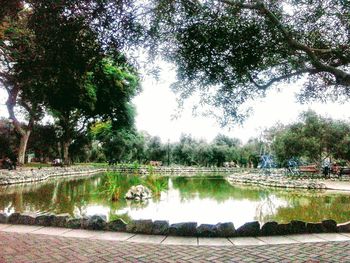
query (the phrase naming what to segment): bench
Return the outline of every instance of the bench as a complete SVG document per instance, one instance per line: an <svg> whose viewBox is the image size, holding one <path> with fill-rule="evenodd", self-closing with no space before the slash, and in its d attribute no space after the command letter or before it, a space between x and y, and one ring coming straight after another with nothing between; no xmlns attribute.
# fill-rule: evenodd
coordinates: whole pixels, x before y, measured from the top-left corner
<svg viewBox="0 0 350 263"><path fill-rule="evenodd" d="M345 175L349 175L350 173L350 167L341 167L340 169L339 176Z"/></svg>
<svg viewBox="0 0 350 263"><path fill-rule="evenodd" d="M319 170L316 165L309 165L305 166L299 166L299 170L300 172L311 173L319 173Z"/></svg>

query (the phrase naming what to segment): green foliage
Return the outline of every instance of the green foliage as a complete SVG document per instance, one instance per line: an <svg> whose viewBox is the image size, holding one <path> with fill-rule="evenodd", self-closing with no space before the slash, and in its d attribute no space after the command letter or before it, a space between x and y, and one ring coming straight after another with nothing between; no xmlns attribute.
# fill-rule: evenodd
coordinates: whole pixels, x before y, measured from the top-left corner
<svg viewBox="0 0 350 263"><path fill-rule="evenodd" d="M144 185L150 189L155 197L159 197L162 191L166 191L168 188L168 178L156 175L149 175L145 178L141 178L141 176L136 174L130 175L113 172L106 173L106 181L102 187L98 190L102 195L107 196L108 199L112 201L117 201L123 198L126 193L131 186L135 186L140 184Z"/></svg>
<svg viewBox="0 0 350 263"><path fill-rule="evenodd" d="M11 157L11 158L15 156L14 152L18 143L18 139L14 131L12 124L6 119L0 118L0 159L1 159L5 157Z"/></svg>
<svg viewBox="0 0 350 263"><path fill-rule="evenodd" d="M114 126L127 128L132 125L134 116L132 107L129 101L136 93L138 85L138 78L130 72L130 66L122 64L118 64L113 61L99 58L100 51L97 48L94 39L88 40L83 39L81 43L74 43L77 33L69 28L63 28L68 34L64 43L56 41L54 46L44 47L45 51L45 55L48 54L55 58L55 62L49 82L44 81L44 85L50 85L50 89L45 92L45 98L46 104L52 111L57 119L57 124L62 128L62 134L61 139L68 142L79 136L78 129L79 122L84 121L85 125L92 121L95 118L109 118L112 122ZM58 45L59 44L64 55L57 59ZM46 56L42 59L46 63L52 59ZM70 65L65 65L68 60L72 61ZM61 68L61 72L57 72L56 67ZM75 46L75 49L70 49L71 44ZM61 37L60 32L56 37ZM63 51L70 50L70 52Z"/></svg>
<svg viewBox="0 0 350 263"><path fill-rule="evenodd" d="M147 140L145 147L147 148L145 150L148 161L161 161L165 162L166 152L166 148L164 144L162 144L161 139L157 136L153 137L148 137Z"/></svg>
<svg viewBox="0 0 350 263"><path fill-rule="evenodd" d="M159 51L167 61L176 64L178 81L172 86L182 100L194 94L201 94L201 102L222 109L218 112L213 110L213 114L219 117L223 124L240 121L249 113L242 105L248 100L253 100L264 95L270 87L283 81L294 82L304 76L308 77L300 97L301 101L319 99L324 100L337 99L341 96L350 97L347 91L350 84L350 74L349 70L350 60L349 35L350 22L348 1L294 1L290 0L274 1L223 0L179 1L159 0L161 1L151 1L150 32L158 45L153 46L152 53Z"/></svg>
<svg viewBox="0 0 350 263"><path fill-rule="evenodd" d="M209 144L202 140L196 140L191 137L192 136L182 135L179 143L175 143L171 148L172 150L172 157L174 162L180 164L187 165L210 166L223 166L223 162L229 162L233 161L236 163L240 162L239 147L240 143L237 139L233 139L223 135L219 135Z"/></svg>
<svg viewBox="0 0 350 263"><path fill-rule="evenodd" d="M98 1L62 0L59 5L56 1L38 1L34 0L22 5L17 1L12 5L6 4L0 15L5 17L0 26L0 49L6 56L1 60L1 64L12 63L13 67L6 65L7 74L1 74L0 81L10 87L14 86L13 91L15 95L12 104L16 104L16 95L33 120L40 119L43 105L52 114L59 129L58 133L62 146L63 157L68 160L68 149L73 140L76 144L71 146L70 153L74 155L76 160L86 159L79 150L83 148L81 136L96 119L111 120L114 126L118 128L122 127L126 129L133 125L134 119L134 108L130 101L136 94L139 88L139 78L135 69L122 54L121 46L125 43L137 42L141 29L136 25L132 12L134 5L128 1ZM112 34L114 39L119 35L118 40L112 40ZM126 40L131 34L133 39Z"/></svg>
<svg viewBox="0 0 350 263"><path fill-rule="evenodd" d="M139 176L122 174L123 173L108 172L106 175L107 179L105 183L102 188L98 191L100 192L108 197L109 200L116 201L122 198L123 198L127 191L131 186L137 185L141 183L141 179Z"/></svg>
<svg viewBox="0 0 350 263"><path fill-rule="evenodd" d="M330 157L339 160L349 160L350 156L350 137L349 139L350 125L348 122L335 120L318 116L315 112L310 111L303 113L300 117L300 121L279 129L272 132L274 138L272 146L275 153L280 163L284 165L287 160L293 157L297 157L303 159L308 162L321 162L323 158Z"/></svg>
<svg viewBox="0 0 350 263"><path fill-rule="evenodd" d="M33 126L33 130L28 142L28 151L35 154L35 157L42 161L47 160L51 160L59 157L58 146L58 139L55 130L55 126L50 124L44 125L37 124Z"/></svg>
<svg viewBox="0 0 350 263"><path fill-rule="evenodd" d="M149 175L154 175L154 173L155 167L151 165L147 165L147 170Z"/></svg>
<svg viewBox="0 0 350 263"><path fill-rule="evenodd" d="M91 127L91 133L94 139L101 144L101 148L108 160L114 159L118 162L131 162L135 161L142 162L144 158L144 139L143 135L137 132L133 128L131 129L123 128L119 129L113 126L111 122L98 122Z"/></svg>
<svg viewBox="0 0 350 263"><path fill-rule="evenodd" d="M153 196L156 197L160 197L161 193L167 190L168 190L168 178L153 174L147 175L144 181L145 185L151 190Z"/></svg>

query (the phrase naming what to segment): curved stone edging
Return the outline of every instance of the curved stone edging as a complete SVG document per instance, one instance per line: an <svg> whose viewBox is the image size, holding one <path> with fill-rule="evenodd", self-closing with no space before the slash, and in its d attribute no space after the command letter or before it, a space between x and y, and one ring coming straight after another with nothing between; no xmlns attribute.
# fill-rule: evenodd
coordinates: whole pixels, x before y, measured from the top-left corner
<svg viewBox="0 0 350 263"><path fill-rule="evenodd" d="M75 229L81 229L124 232L139 234L160 235L185 236L204 237L246 237L265 236L312 233L334 233L339 232L350 233L350 222L342 224L338 224L333 220L325 220L316 223L312 222L306 222L294 220L288 223L284 223L280 224L273 221L260 225L259 221L248 222L236 229L231 222L212 224L202 224L198 226L197 222L187 222L171 224L167 221L158 220L154 221L150 220L134 220L128 224L121 219L117 219L107 223L105 216L95 215L90 217L76 218L71 218L68 214L54 215L40 215L25 213L14 213L9 216L0 212L0 223L8 224L31 225L59 227Z"/></svg>
<svg viewBox="0 0 350 263"><path fill-rule="evenodd" d="M57 177L76 176L83 176L95 174L107 171L107 168L98 168L79 166L74 167L64 167L46 168L25 170L5 171L0 171L0 185L7 185L25 183L30 183L43 181L48 179Z"/></svg>
<svg viewBox="0 0 350 263"><path fill-rule="evenodd" d="M243 175L231 175L226 178L230 184L240 184L257 185L273 187L288 188L312 189L319 190L323 190L328 189L326 185L322 183L317 180L307 179L300 179L298 180L289 178L283 175L272 175L250 174Z"/></svg>
<svg viewBox="0 0 350 263"><path fill-rule="evenodd" d="M152 173L158 174L175 175L179 175L183 176L186 175L191 176L197 173L233 173L238 171L237 169L219 168L206 168L184 167L155 167L151 170L143 167L136 168L119 166L115 167L100 167L100 168L88 166L74 166L70 167L59 167L41 168L21 170L20 169L12 171L0 170L0 185L5 185L38 182L57 177L76 176L83 176L95 174L102 172L111 171L127 173L136 173L144 175Z"/></svg>

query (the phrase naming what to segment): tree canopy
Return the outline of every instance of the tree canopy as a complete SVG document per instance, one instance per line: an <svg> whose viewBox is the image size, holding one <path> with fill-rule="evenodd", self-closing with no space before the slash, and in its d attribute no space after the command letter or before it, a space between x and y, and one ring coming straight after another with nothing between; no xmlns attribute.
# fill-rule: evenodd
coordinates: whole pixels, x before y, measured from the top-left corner
<svg viewBox="0 0 350 263"><path fill-rule="evenodd" d="M60 136L65 159L68 159L68 147L80 131L85 131L88 124L97 119L111 120L115 128L133 126L134 109L130 101L136 94L139 87L139 78L136 69L123 54L126 48L140 40L140 27L136 22L133 13L135 7L131 0L120 1L94 0L89 1L73 0L49 1L29 0L6 3L1 11L0 37L0 56L2 64L0 68L0 80L9 95L7 103L9 114L17 131L22 137L19 149L20 163L24 163L24 155L28 139L35 122L40 119L43 106L54 118L60 129ZM29 116L29 121L26 127L18 122L13 109L17 105L24 107Z"/></svg>
<svg viewBox="0 0 350 263"><path fill-rule="evenodd" d="M320 163L323 159L328 158L335 160L341 160L345 161L349 159L350 139L349 135L350 131L350 125L348 122L321 117L312 111L308 111L301 114L299 121L278 129L271 129L270 136L272 139L272 149L281 165L284 165L290 158L298 158L308 162Z"/></svg>
<svg viewBox="0 0 350 263"><path fill-rule="evenodd" d="M269 88L284 81L294 82L303 77L307 79L299 97L301 101L317 99L325 100L349 97L350 75L350 1L335 0L331 1L305 1L285 0L281 1L215 0L194 1L186 0L157 0L152 1L153 14L150 31L159 42L155 49L161 52L167 60L176 64L178 80L173 87L184 99L197 92L202 93L202 101L210 105L223 108L222 119L223 124L243 119L246 113L240 106L248 100L264 95Z"/></svg>
<svg viewBox="0 0 350 263"><path fill-rule="evenodd" d="M77 133L85 130L87 125L97 119L110 119L116 127L125 127L132 126L134 117L132 104L130 102L131 98L136 95L139 85L139 79L136 70L129 64L124 56L120 54L118 49L109 56L105 53L97 35L91 29L80 17L67 17L61 13L65 10L54 11L48 13L45 18L41 17L40 25L35 22L39 19L33 16L33 28L38 39L37 59L31 62L31 67L39 76L36 80L36 84L43 95L43 104L51 111L61 130L62 147L64 151L64 159L68 163L68 148ZM41 30L43 19L45 23L45 30ZM39 9L38 14L42 14ZM27 74L32 72L27 70Z"/></svg>

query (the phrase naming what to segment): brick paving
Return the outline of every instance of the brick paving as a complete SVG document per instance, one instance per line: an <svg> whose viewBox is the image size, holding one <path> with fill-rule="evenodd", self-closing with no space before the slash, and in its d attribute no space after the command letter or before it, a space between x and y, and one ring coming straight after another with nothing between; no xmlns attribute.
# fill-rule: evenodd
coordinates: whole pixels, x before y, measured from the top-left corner
<svg viewBox="0 0 350 263"><path fill-rule="evenodd" d="M21 233L0 232L0 262L103 262L350 262L350 241L336 242L308 243L287 244L279 245L249 246L187 246L137 243L118 241L99 240L86 238L78 238Z"/></svg>

